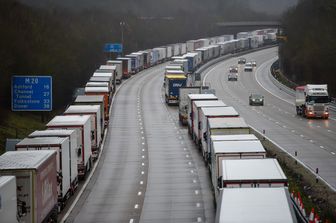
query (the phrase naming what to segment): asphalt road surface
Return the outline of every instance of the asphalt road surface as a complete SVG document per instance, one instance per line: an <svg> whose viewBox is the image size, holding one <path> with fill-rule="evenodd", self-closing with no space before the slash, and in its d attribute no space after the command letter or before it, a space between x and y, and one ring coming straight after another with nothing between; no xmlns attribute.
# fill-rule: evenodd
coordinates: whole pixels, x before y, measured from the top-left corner
<svg viewBox="0 0 336 223"><path fill-rule="evenodd" d="M164 64L150 69L143 71L124 83L116 95L112 110L108 132L102 155L96 170L76 205L68 217L66 222L171 222L213 222L215 213L214 200L208 170L204 164L200 154L189 137L187 131L178 124L178 113L176 107L168 107L164 102L162 89Z"/></svg>
<svg viewBox="0 0 336 223"><path fill-rule="evenodd" d="M307 167L314 171L319 168L319 176L329 183L335 190L336 186L336 120L335 113L331 113L329 120L317 119L307 119L297 116L294 104L295 98L279 89L270 81L270 66L276 60L277 54L277 47L268 49L244 55L247 60L257 60L257 67L251 72L244 72L244 65L239 65L239 70L238 81L228 81L227 76L230 65L237 65L238 57L229 59L219 63L209 68L204 74L205 80L210 86L216 90L216 95L228 105L233 106L247 122L249 124L261 132L265 131L266 135L289 153L294 155L296 150L298 155L297 158L303 162ZM265 106L249 106L248 98L251 93L259 93L265 96Z"/></svg>

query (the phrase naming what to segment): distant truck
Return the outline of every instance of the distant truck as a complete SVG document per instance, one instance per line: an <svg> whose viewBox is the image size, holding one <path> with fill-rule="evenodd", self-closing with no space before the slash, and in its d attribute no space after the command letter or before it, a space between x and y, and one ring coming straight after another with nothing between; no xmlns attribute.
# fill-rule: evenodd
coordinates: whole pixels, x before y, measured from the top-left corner
<svg viewBox="0 0 336 223"><path fill-rule="evenodd" d="M179 88L187 86L186 85L187 79L185 75L183 74L177 74L175 75L171 74L167 74L166 76L165 74L165 100L168 105L177 105L179 100Z"/></svg>
<svg viewBox="0 0 336 223"><path fill-rule="evenodd" d="M316 85L308 84L304 86L300 86L296 87L296 97L295 102L297 115L300 115L307 118L323 118L328 119L329 117L329 103L330 101L327 88L327 85Z"/></svg>

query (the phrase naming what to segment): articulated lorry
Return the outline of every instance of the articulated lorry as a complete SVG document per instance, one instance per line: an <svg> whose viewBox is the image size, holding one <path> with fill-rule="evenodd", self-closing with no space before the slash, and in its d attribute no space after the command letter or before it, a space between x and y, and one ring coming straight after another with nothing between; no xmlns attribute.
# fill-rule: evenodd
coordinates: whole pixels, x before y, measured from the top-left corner
<svg viewBox="0 0 336 223"><path fill-rule="evenodd" d="M167 104L170 105L178 105L179 99L179 90L181 87L185 87L186 85L187 78L186 77L184 74L175 74L177 75L171 74L166 74L165 77L165 99Z"/></svg>
<svg viewBox="0 0 336 223"><path fill-rule="evenodd" d="M295 102L297 115L300 115L304 117L311 118L319 118L317 117L328 119L329 115L329 104L330 100L327 89L327 85L316 85L308 84L304 86L300 86L296 87L296 97Z"/></svg>

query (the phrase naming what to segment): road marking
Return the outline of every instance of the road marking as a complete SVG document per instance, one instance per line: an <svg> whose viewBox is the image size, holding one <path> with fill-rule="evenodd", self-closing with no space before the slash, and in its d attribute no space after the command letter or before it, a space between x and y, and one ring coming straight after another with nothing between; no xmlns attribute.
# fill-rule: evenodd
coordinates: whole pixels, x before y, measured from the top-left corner
<svg viewBox="0 0 336 223"><path fill-rule="evenodd" d="M189 155L187 153L186 158L189 158Z"/></svg>
<svg viewBox="0 0 336 223"><path fill-rule="evenodd" d="M194 171L194 170L190 170L190 171L193 175Z"/></svg>
<svg viewBox="0 0 336 223"><path fill-rule="evenodd" d="M143 154L142 156L143 160L145 157Z"/></svg>
<svg viewBox="0 0 336 223"><path fill-rule="evenodd" d="M312 143L315 141L311 140L309 141Z"/></svg>
<svg viewBox="0 0 336 223"><path fill-rule="evenodd" d="M283 128L287 128L288 127L284 125Z"/></svg>
<svg viewBox="0 0 336 223"><path fill-rule="evenodd" d="M142 125L142 122L139 122L140 125Z"/></svg>
<svg viewBox="0 0 336 223"><path fill-rule="evenodd" d="M196 207L200 208L199 207L202 205L200 203L196 203Z"/></svg>
<svg viewBox="0 0 336 223"><path fill-rule="evenodd" d="M141 134L144 134L144 131L141 131Z"/></svg>
<svg viewBox="0 0 336 223"><path fill-rule="evenodd" d="M140 190L138 193L138 196L141 196L142 192Z"/></svg>
<svg viewBox="0 0 336 223"><path fill-rule="evenodd" d="M324 149L324 146L320 146L320 148Z"/></svg>
<svg viewBox="0 0 336 223"><path fill-rule="evenodd" d="M328 129L327 131L329 132L333 132L332 131Z"/></svg>
<svg viewBox="0 0 336 223"><path fill-rule="evenodd" d="M305 135L301 135L299 136L303 138L304 136Z"/></svg>
<svg viewBox="0 0 336 223"><path fill-rule="evenodd" d="M143 185L143 181L140 181L140 185Z"/></svg>
<svg viewBox="0 0 336 223"><path fill-rule="evenodd" d="M202 222L202 218L200 217L198 217L197 220L197 222Z"/></svg>
<svg viewBox="0 0 336 223"><path fill-rule="evenodd" d="M145 166L145 163L142 163L142 166Z"/></svg>
<svg viewBox="0 0 336 223"><path fill-rule="evenodd" d="M321 128L321 126L317 126L317 128Z"/></svg>
<svg viewBox="0 0 336 223"><path fill-rule="evenodd" d="M184 150L187 150L187 148L184 148Z"/></svg>
<svg viewBox="0 0 336 223"><path fill-rule="evenodd" d="M196 183L197 182L196 179L193 179L193 183Z"/></svg>
<svg viewBox="0 0 336 223"><path fill-rule="evenodd" d="M335 152L331 152L332 155L335 155Z"/></svg>
<svg viewBox="0 0 336 223"><path fill-rule="evenodd" d="M195 194L198 195L199 193L199 191L197 190L195 190Z"/></svg>
<svg viewBox="0 0 336 223"><path fill-rule="evenodd" d="M144 138L146 137L142 137L142 140L146 139Z"/></svg>
<svg viewBox="0 0 336 223"><path fill-rule="evenodd" d="M188 164L191 165L192 165L192 162L189 161Z"/></svg>
<svg viewBox="0 0 336 223"><path fill-rule="evenodd" d="M139 205L137 204L135 204L134 208L137 209L138 209Z"/></svg>
<svg viewBox="0 0 336 223"><path fill-rule="evenodd" d="M134 219L130 219L129 223L133 223L134 221Z"/></svg>
<svg viewBox="0 0 336 223"><path fill-rule="evenodd" d="M292 130L290 131L294 133L295 131L296 130Z"/></svg>
<svg viewBox="0 0 336 223"><path fill-rule="evenodd" d="M141 174L144 175L146 173L143 171L141 171Z"/></svg>
<svg viewBox="0 0 336 223"><path fill-rule="evenodd" d="M146 149L142 149L143 153L145 150Z"/></svg>
<svg viewBox="0 0 336 223"><path fill-rule="evenodd" d="M142 142L142 145L145 145L145 142Z"/></svg>

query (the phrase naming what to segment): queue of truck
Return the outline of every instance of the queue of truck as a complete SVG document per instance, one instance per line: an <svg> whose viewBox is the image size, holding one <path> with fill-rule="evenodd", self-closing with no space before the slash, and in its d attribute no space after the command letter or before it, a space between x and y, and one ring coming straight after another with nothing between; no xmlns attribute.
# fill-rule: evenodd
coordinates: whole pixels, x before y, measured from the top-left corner
<svg viewBox="0 0 336 223"><path fill-rule="evenodd" d="M114 60L109 60L95 71L84 86L84 94L77 96L71 104L65 109L64 113L54 117L45 125L46 129L32 132L29 136L16 144L15 151L9 151L0 156L0 172L1 210L7 211L0 211L0 219L6 222L57 222L57 216L64 208L78 187L78 183L83 180L91 170L100 153L105 130L108 126L113 97L118 84L142 70L167 61L172 60L170 67L165 72L165 82L167 99L167 103L178 103L180 90L187 85L187 75L200 84L200 78L195 78L195 72L196 68L208 61L221 55L251 48L248 44L240 44L251 38L239 39L233 39L233 35L226 35L194 41L189 41L132 53ZM200 132L209 129L206 115L198 117L197 122ZM193 107L192 100L187 102L184 106L186 115L182 115L184 120L189 123L189 108ZM208 142L203 140L203 132L193 133L199 137L201 144ZM208 93L209 89L200 87L195 93ZM203 155L210 157L211 151L206 147ZM219 103L216 107L225 107L225 103ZM206 111L197 111L201 114ZM269 31L265 30L263 36ZM213 94L212 98L218 100ZM209 140L212 134L208 134ZM173 83L172 79L178 81Z"/></svg>
<svg viewBox="0 0 336 223"><path fill-rule="evenodd" d="M263 222L267 222L271 219L275 222L297 222L296 216L293 207L288 190L288 180L276 159L266 157L266 151L261 142L252 132L250 127L233 107L228 106L221 100L213 94L198 94L188 94L187 103L181 101L188 112L187 117L187 122L189 133L203 157L206 165L208 166L217 207L216 214L216 222L245 222L250 221ZM237 206L241 213L249 213L252 204L256 213L262 213L266 210L270 213L278 213L276 214L259 214L247 216L243 215L235 215ZM265 196L271 194L264 202L268 205L266 209L260 199L254 195ZM231 196L236 193L237 199ZM275 199L279 199L282 203L278 203ZM270 201L277 205L269 205ZM239 196L238 194L244 194L244 197Z"/></svg>

